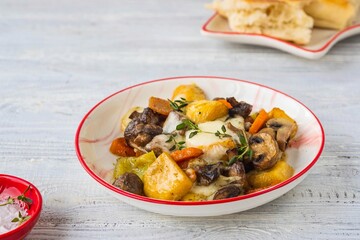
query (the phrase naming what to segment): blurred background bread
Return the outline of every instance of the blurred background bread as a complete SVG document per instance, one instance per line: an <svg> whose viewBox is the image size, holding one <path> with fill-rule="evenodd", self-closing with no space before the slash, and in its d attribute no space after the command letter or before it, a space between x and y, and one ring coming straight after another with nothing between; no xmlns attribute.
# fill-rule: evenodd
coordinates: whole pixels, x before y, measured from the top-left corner
<svg viewBox="0 0 360 240"><path fill-rule="evenodd" d="M305 8L305 12L314 18L314 25L317 27L336 29L342 29L350 25L355 17L358 11L360 3L360 0L312 0Z"/></svg>
<svg viewBox="0 0 360 240"><path fill-rule="evenodd" d="M229 25L232 30L238 32L263 34L284 40L291 41L300 44L305 44L309 43L311 36L311 30L313 26L313 19L307 15L303 9L305 5L308 1L298 0L215 0L209 7L215 10L222 16L228 19Z"/></svg>

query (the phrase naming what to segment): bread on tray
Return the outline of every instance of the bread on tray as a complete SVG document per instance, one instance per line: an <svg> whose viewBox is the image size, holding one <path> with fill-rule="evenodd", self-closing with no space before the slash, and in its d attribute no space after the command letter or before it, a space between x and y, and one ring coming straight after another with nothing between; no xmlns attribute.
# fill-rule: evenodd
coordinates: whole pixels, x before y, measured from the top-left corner
<svg viewBox="0 0 360 240"><path fill-rule="evenodd" d="M336 29L342 29L350 25L356 16L360 4L360 0L214 0L214 2L208 6L222 16L228 19L229 26L231 30L236 32L262 34L276 38L296 43L302 45L310 42L313 26L318 27Z"/></svg>
<svg viewBox="0 0 360 240"><path fill-rule="evenodd" d="M305 12L314 18L314 23L315 27L329 28L334 29L342 29L350 25L356 16L360 4L360 0L312 0L305 8Z"/></svg>
<svg viewBox="0 0 360 240"><path fill-rule="evenodd" d="M222 16L228 19L229 26L232 30L237 32L262 34L281 39L294 42L298 44L306 44L310 41L311 35L311 30L313 26L313 19L305 13L304 8L305 4L309 1L299 0L215 0L209 7L218 12Z"/></svg>

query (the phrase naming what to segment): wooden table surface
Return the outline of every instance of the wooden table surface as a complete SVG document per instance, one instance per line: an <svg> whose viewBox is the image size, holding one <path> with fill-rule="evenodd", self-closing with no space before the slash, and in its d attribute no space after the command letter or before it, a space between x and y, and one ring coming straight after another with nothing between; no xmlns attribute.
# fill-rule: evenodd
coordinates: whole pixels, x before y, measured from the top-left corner
<svg viewBox="0 0 360 240"><path fill-rule="evenodd" d="M208 1L192 0L154 0L150 1L128 0L89 0L85 1L63 0L2 0L0 4L0 173L15 175L33 182L40 190L45 200L40 220L27 239L250 239L360 239L360 36L352 37L337 44L326 56L319 60L307 60L268 48L235 44L204 38L199 33L200 27L212 13L203 6ZM240 78L267 85L289 94L307 105L320 118L326 134L325 148L318 162L304 181L285 195L265 205L244 212L220 217L190 218L164 216L140 210L121 202L108 194L84 171L77 159L74 148L74 136L78 125L85 113L96 103L112 93L128 86L152 79L184 75L210 75Z"/></svg>

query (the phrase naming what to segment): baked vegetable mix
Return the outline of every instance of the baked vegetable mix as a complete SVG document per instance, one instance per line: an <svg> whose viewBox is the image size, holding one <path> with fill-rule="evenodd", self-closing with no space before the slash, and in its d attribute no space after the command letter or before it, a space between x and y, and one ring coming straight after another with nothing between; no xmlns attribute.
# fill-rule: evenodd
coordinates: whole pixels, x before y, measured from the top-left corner
<svg viewBox="0 0 360 240"><path fill-rule="evenodd" d="M109 149L113 154L118 156L114 170L114 186L132 193L158 199L180 201L200 201L224 199L251 193L274 185L286 180L294 174L294 170L286 161L285 151L290 140L295 137L297 130L297 123L280 108L264 109L254 112L251 104L239 100L234 97L208 99L202 89L193 84L179 86L170 94L171 98L164 99L153 96L149 99L148 106L137 106L130 109L121 119L121 131L124 135L114 140Z"/></svg>

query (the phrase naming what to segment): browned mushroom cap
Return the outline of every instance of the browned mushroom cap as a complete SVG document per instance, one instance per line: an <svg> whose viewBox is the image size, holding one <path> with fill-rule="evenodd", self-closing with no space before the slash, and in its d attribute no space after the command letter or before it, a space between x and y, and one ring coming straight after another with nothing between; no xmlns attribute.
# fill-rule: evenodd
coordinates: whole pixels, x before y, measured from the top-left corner
<svg viewBox="0 0 360 240"><path fill-rule="evenodd" d="M269 120L268 120L266 124L267 127L270 128L274 129L276 133L276 139L278 143L280 150L285 151L288 141L288 139L289 141L291 136L294 136L297 130L297 126L296 123L284 118L273 118Z"/></svg>
<svg viewBox="0 0 360 240"><path fill-rule="evenodd" d="M229 111L229 115L232 117L237 116L235 115L241 116L245 118L251 113L252 109L252 105L249 104L243 101L238 102L234 97L226 98L226 100L230 103L232 107Z"/></svg>
<svg viewBox="0 0 360 240"><path fill-rule="evenodd" d="M213 164L202 166L200 166L195 168L197 179L197 181L198 185L207 186L209 185L216 180L217 180L220 175L221 167L221 163L215 163L217 164Z"/></svg>
<svg viewBox="0 0 360 240"><path fill-rule="evenodd" d="M279 149L277 142L275 140L270 134L266 133L257 133L252 136L249 140L249 142L250 146L253 151L253 164L256 169L263 170L268 169L275 165L276 163L280 158L282 153Z"/></svg>
<svg viewBox="0 0 360 240"><path fill-rule="evenodd" d="M126 128L124 132L124 136L128 144L129 145L135 148L143 150L143 147L153 139L153 137L162 133L162 116L153 111L149 108L145 108L143 112L138 114L134 115L131 121Z"/></svg>
<svg viewBox="0 0 360 240"><path fill-rule="evenodd" d="M216 200L229 198L238 196L244 194L244 191L242 187L238 184L229 184L219 189L215 194L213 198L213 200Z"/></svg>
<svg viewBox="0 0 360 240"><path fill-rule="evenodd" d="M143 183L141 179L135 174L126 172L114 181L113 185L125 191L133 193L139 195L144 195L143 190Z"/></svg>

